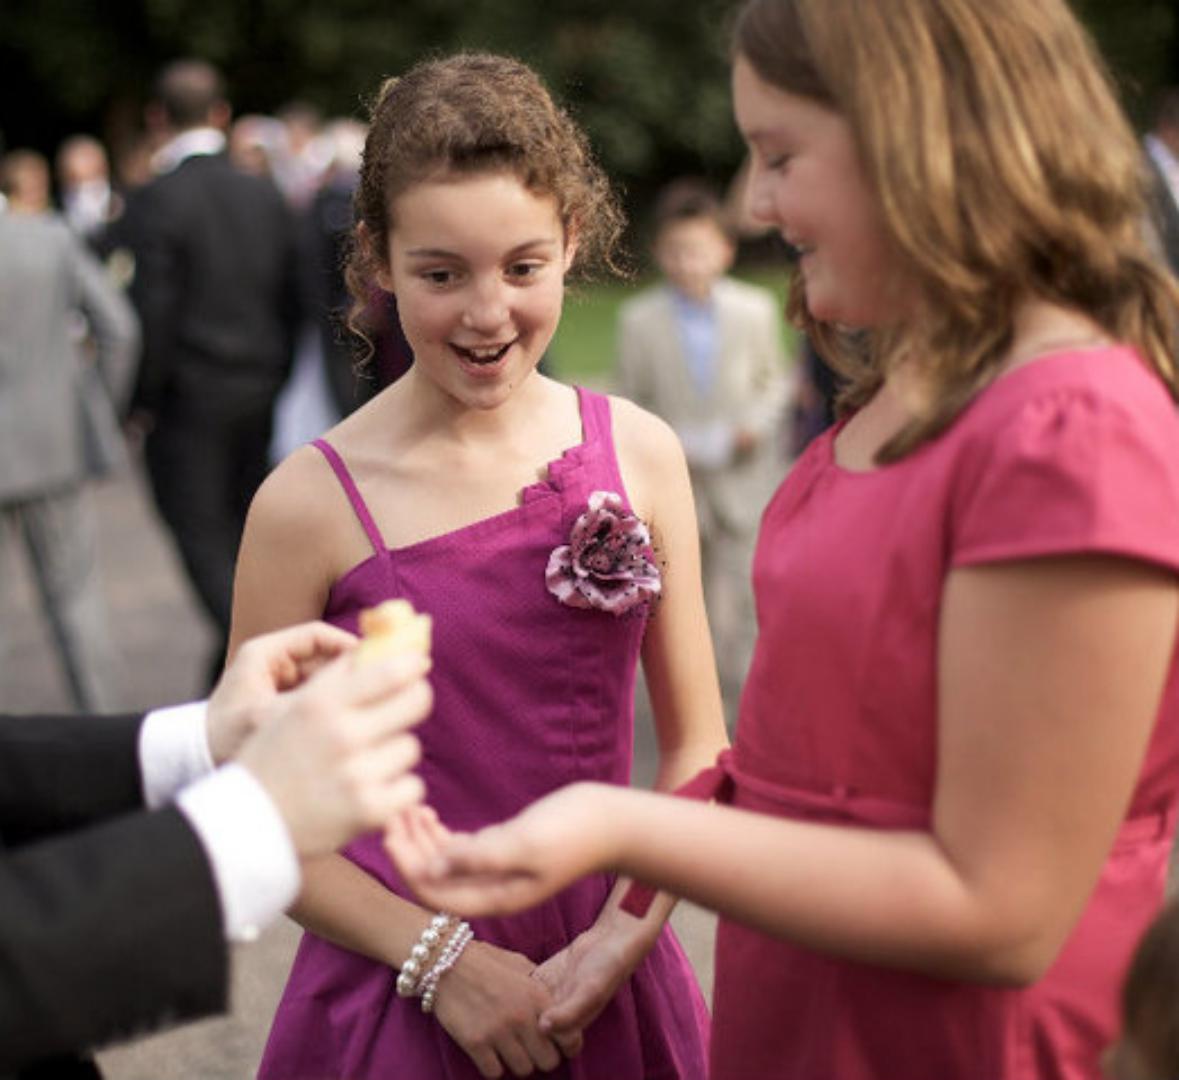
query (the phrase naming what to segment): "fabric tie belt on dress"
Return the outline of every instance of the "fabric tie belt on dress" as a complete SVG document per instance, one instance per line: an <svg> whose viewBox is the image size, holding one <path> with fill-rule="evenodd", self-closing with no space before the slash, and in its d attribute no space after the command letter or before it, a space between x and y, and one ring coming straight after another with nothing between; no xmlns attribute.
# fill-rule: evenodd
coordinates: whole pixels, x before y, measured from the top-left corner
<svg viewBox="0 0 1179 1080"><path fill-rule="evenodd" d="M825 792L783 787L744 772L734 764L732 749L720 752L715 764L704 769L671 793L676 796L729 805L735 803L739 790L744 808L762 812L783 814L815 820L889 829L929 829L929 808L904 804L862 795L841 787ZM1170 838L1173 833L1176 807L1171 806L1138 815L1123 822L1117 834L1112 851L1118 853ZM637 881L631 884L621 902L621 909L639 918L644 916L659 889Z"/></svg>

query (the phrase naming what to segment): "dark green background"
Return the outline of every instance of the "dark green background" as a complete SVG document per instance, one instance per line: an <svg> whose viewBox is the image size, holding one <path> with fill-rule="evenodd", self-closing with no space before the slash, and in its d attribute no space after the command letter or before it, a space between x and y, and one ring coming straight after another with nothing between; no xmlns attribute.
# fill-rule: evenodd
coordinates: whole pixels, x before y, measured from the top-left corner
<svg viewBox="0 0 1179 1080"><path fill-rule="evenodd" d="M167 0L0 0L0 131L8 148L27 144L50 154L65 134L91 130L114 145L138 126L145 90L159 64L178 55L204 55L225 69L237 112L270 112L293 97L310 101L329 115L364 115L363 101L385 75L396 73L424 53L470 46L512 52L533 64L585 124L607 169L623 186L633 207L644 205L652 189L667 177L691 171L727 181L742 155L729 115L725 41L732 0L387 0ZM1077 8L1095 33L1116 73L1130 114L1141 126L1152 92L1164 83L1179 83L1179 7L1174 0L1077 0Z"/></svg>

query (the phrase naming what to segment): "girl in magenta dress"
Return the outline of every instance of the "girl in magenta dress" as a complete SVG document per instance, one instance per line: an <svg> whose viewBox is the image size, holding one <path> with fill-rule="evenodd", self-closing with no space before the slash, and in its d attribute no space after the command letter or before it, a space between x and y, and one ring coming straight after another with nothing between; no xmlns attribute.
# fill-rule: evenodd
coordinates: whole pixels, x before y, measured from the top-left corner
<svg viewBox="0 0 1179 1080"><path fill-rule="evenodd" d="M444 819L467 830L510 815L557 788L576 780L629 783L636 667L641 655L652 698L661 753L660 787L675 787L712 759L727 740L701 595L692 503L684 458L669 428L630 404L558 384L534 371L559 319L565 273L576 261L606 263L622 222L612 195L577 129L525 66L503 57L464 54L420 65L384 86L375 105L357 200L359 222L349 276L354 295L366 299L374 283L394 296L415 363L401 380L277 468L254 501L241 551L235 593L234 640L315 614L355 631L360 611L402 597L433 618L434 715L420 728L427 795ZM468 1078L539 1071L580 1080L704 1079L708 1014L691 968L665 921L673 901L663 897L644 918L620 910L626 884L605 873L578 883L529 913L462 924L414 901L375 834L304 870L305 887L292 914L306 927L260 1066L264 1078Z"/></svg>
<svg viewBox="0 0 1179 1080"><path fill-rule="evenodd" d="M617 869L720 910L710 1076L845 1080L1096 1080L1116 1031L1118 990L1129 956L1162 899L1179 787L1179 428L1175 356L1179 290L1150 253L1138 149L1087 38L1061 0L750 0L735 24L733 85L737 123L752 152L751 209L798 249L792 313L846 380L843 421L808 447L765 511L753 572L760 632L732 749L674 798L581 785L548 797L512 822L470 837L450 835L426 813L413 813L390 834L390 846L419 894L466 912L503 912L530 904L587 870ZM650 894L638 887L623 907L641 913Z"/></svg>

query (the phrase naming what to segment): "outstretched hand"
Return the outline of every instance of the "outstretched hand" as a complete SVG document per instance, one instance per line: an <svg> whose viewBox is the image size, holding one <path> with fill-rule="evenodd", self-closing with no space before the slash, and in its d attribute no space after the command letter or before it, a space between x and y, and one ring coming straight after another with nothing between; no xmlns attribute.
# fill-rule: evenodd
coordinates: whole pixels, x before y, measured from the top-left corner
<svg viewBox="0 0 1179 1080"><path fill-rule="evenodd" d="M561 789L532 804L513 819L469 834L450 832L429 807L414 807L395 817L386 830L385 845L408 885L428 905L468 915L500 915L516 912L539 903L586 874L608 868L617 850L607 803L615 789L608 785L580 783Z"/></svg>

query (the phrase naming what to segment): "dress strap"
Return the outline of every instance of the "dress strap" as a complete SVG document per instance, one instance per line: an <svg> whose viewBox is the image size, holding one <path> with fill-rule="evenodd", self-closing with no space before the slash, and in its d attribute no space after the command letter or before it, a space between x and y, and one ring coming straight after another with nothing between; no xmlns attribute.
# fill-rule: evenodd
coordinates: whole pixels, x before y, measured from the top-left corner
<svg viewBox="0 0 1179 1080"><path fill-rule="evenodd" d="M606 395L577 386L584 435L586 444L599 444L605 451L603 458L609 473L609 486L623 497L630 504L625 492L613 436L612 412L609 399Z"/></svg>
<svg viewBox="0 0 1179 1080"><path fill-rule="evenodd" d="M601 440L612 441L611 423L609 399L604 395L577 385L576 389L585 439L587 443Z"/></svg>
<svg viewBox="0 0 1179 1080"><path fill-rule="evenodd" d="M314 440L311 444L319 450L328 462L345 492L356 515L376 553L381 554L385 552L386 546L379 530L345 463L334 447L324 439L319 438Z"/></svg>

